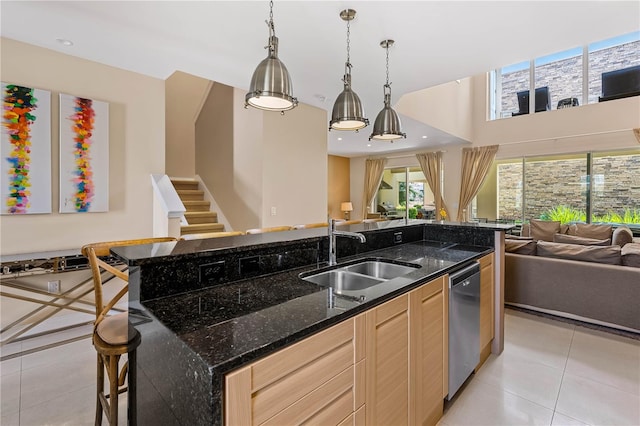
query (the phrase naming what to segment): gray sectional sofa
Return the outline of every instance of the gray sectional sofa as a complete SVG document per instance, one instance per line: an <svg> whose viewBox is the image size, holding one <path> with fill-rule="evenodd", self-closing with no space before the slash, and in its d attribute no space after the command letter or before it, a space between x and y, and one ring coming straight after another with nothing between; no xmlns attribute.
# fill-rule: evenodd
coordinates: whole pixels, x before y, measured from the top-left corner
<svg viewBox="0 0 640 426"><path fill-rule="evenodd" d="M607 225L575 224L571 226L562 226L558 223L532 221L528 237L508 238L505 242L505 304L512 305L588 322L640 333L640 243L628 229L614 229Z"/></svg>

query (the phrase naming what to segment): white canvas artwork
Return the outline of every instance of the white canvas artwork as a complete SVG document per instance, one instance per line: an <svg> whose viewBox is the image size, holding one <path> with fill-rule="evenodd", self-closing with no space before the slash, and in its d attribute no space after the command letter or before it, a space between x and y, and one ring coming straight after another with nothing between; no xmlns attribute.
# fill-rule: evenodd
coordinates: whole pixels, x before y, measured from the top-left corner
<svg viewBox="0 0 640 426"><path fill-rule="evenodd" d="M3 103L2 128L0 147L1 162L0 167L1 179L0 177L1 214L8 215L52 213L51 160L51 95L49 91L2 82L1 86Z"/></svg>
<svg viewBox="0 0 640 426"><path fill-rule="evenodd" d="M108 211L109 190L109 103L64 94L60 94L60 213L67 213L104 212Z"/></svg>

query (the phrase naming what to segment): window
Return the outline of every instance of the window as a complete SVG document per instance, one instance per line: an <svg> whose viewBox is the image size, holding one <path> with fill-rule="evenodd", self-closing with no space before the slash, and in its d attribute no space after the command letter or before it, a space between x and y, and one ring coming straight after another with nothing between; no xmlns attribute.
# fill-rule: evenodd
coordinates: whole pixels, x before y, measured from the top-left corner
<svg viewBox="0 0 640 426"><path fill-rule="evenodd" d="M500 69L500 73L499 78L501 89L499 117L510 117L514 114L519 114L521 110L519 106L519 100L517 95L519 92L528 91L530 86L530 74L529 70L530 62L523 62Z"/></svg>
<svg viewBox="0 0 640 426"><path fill-rule="evenodd" d="M632 77L622 77L623 83L631 86L636 90L629 90L623 95L630 96L640 94L634 82L637 78L635 73L640 71L631 68L640 66L640 31L603 41L538 58L532 61L523 62L498 69L490 73L489 86L490 112L488 116L490 120L528 114L532 106L536 112L547 111L547 98L549 110L599 102L603 92L602 78L604 73L626 70ZM534 96L528 96L533 89Z"/></svg>
<svg viewBox="0 0 640 426"><path fill-rule="evenodd" d="M582 95L583 90L582 85L583 66L582 61L582 48L578 48L540 58L538 58L534 61L534 72L535 78L536 96L538 96L538 89L547 87L549 98L542 102L537 98L535 102L537 112L541 110L540 106L549 104L547 109L556 109L559 101L566 99L570 100L574 98L577 99L579 105L583 104Z"/></svg>
<svg viewBox="0 0 640 426"><path fill-rule="evenodd" d="M626 69L632 66L640 65L640 32L638 32L591 44L588 47L588 71L589 75L588 98L588 103L597 103L602 92L602 74L606 72L617 70Z"/></svg>
<svg viewBox="0 0 640 426"><path fill-rule="evenodd" d="M383 178L375 200L377 207L376 211L381 212L384 216L395 217L404 217L408 214L408 218L416 218L423 214L424 206L433 204L434 197L428 185L420 167L395 167L386 169L383 174Z"/></svg>
<svg viewBox="0 0 640 426"><path fill-rule="evenodd" d="M640 226L640 154L640 150L615 152L576 154L572 155L496 160L490 173L495 173L496 178L486 180L477 197L478 212L476 216L518 222L533 219L559 220L564 223L569 222L595 222L618 223Z"/></svg>

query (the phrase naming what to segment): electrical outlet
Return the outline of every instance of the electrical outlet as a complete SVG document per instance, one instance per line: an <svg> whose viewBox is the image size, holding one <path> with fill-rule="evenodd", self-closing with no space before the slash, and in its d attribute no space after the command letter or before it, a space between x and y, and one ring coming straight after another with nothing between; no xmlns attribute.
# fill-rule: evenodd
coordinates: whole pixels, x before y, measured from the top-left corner
<svg viewBox="0 0 640 426"><path fill-rule="evenodd" d="M60 280L56 280L52 281L48 281L47 283L48 287L48 292L51 293L59 294L61 289L61 284Z"/></svg>
<svg viewBox="0 0 640 426"><path fill-rule="evenodd" d="M277 210L275 206L274 206L272 207L271 208L271 216L276 216L277 212Z"/></svg>

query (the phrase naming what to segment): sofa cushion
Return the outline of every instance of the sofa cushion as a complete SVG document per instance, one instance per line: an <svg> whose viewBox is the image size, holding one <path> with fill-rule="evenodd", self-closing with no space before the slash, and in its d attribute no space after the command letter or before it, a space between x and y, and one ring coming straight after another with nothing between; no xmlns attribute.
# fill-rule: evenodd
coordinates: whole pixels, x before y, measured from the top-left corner
<svg viewBox="0 0 640 426"><path fill-rule="evenodd" d="M526 236L522 236L510 234L505 234L505 239L519 240L523 240L532 241L533 239L532 237Z"/></svg>
<svg viewBox="0 0 640 426"><path fill-rule="evenodd" d="M559 243L575 244L584 245L607 246L611 245L611 239L605 239L601 240L597 239L581 237L572 235L556 234L555 233L553 241Z"/></svg>
<svg viewBox="0 0 640 426"><path fill-rule="evenodd" d="M532 239L505 239L505 251L509 253L513 253L529 255L536 255L536 242Z"/></svg>
<svg viewBox="0 0 640 426"><path fill-rule="evenodd" d="M541 220L531 219L530 222L530 236L535 240L539 240L552 242L554 234L560 232L560 221L545 221Z"/></svg>
<svg viewBox="0 0 640 426"><path fill-rule="evenodd" d="M622 264L626 266L640 267L640 243L628 243L621 249L622 259Z"/></svg>
<svg viewBox="0 0 640 426"><path fill-rule="evenodd" d="M621 248L618 246L587 246L583 245L538 241L537 246L537 256L550 257L571 260L576 260L617 265L621 265Z"/></svg>
<svg viewBox="0 0 640 426"><path fill-rule="evenodd" d="M601 239L605 239L612 238L613 229L611 225L597 224L576 223L571 225L568 230L568 234L588 238Z"/></svg>
<svg viewBox="0 0 640 426"><path fill-rule="evenodd" d="M633 234L631 230L626 226L620 226L613 231L612 240L612 245L618 245L623 248L625 244L633 242Z"/></svg>

